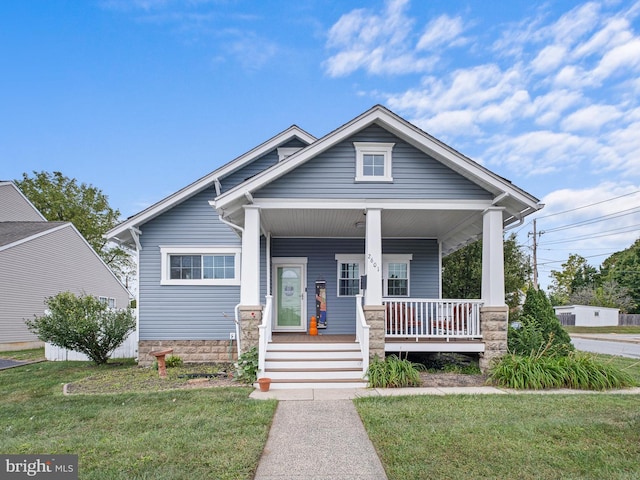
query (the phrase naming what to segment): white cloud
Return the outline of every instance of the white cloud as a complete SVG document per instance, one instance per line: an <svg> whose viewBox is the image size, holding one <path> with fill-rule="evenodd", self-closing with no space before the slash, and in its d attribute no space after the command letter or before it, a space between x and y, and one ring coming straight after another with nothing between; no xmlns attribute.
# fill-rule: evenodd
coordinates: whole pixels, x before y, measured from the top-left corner
<svg viewBox="0 0 640 480"><path fill-rule="evenodd" d="M459 46L464 39L459 38L464 29L461 17L452 18L445 14L431 21L426 27L416 46L416 50L435 50L439 47L453 42Z"/></svg>
<svg viewBox="0 0 640 480"><path fill-rule="evenodd" d="M568 116L562 121L561 125L564 130L573 131L578 131L585 130L594 131L598 130L607 123L620 118L623 114L616 107L609 105L592 105L578 110Z"/></svg>
<svg viewBox="0 0 640 480"><path fill-rule="evenodd" d="M566 59L567 51L566 47L555 45L549 45L551 46L544 47L531 63L532 72L540 74L544 74L556 69Z"/></svg>
<svg viewBox="0 0 640 480"><path fill-rule="evenodd" d="M338 51L324 61L323 67L330 77L342 77L361 69L371 74L384 75L396 75L431 71L438 61L444 47L461 45L467 41L461 35L464 28L461 19L442 16L429 23L418 40L414 30L415 20L405 15L409 0L389 0L384 11L377 14L368 9L356 9L345 14L329 29L326 47Z"/></svg>

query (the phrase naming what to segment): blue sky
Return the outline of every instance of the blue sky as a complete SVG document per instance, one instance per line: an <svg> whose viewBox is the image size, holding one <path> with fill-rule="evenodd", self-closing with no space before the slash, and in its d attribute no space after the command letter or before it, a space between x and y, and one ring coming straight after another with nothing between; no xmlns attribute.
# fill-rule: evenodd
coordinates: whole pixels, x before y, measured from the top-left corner
<svg viewBox="0 0 640 480"><path fill-rule="evenodd" d="M353 1L108 0L6 0L0 3L0 179L19 179L24 171L57 171L100 188L126 217L167 196L295 123L319 138L379 102L542 200L546 207L538 216L540 273L543 286L551 269L559 269L570 253L579 253L596 266L611 253L630 246L640 233L640 1L609 1L499 2L391 0ZM524 245L531 246L530 221L515 230Z"/></svg>

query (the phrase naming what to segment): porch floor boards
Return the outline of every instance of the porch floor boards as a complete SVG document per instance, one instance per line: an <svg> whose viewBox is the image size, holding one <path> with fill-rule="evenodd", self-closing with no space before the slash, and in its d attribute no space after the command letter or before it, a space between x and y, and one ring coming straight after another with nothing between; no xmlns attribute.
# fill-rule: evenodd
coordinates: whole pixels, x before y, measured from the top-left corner
<svg viewBox="0 0 640 480"><path fill-rule="evenodd" d="M272 343L348 343L356 341L355 334L347 334L329 335L320 333L316 336L312 336L305 333L295 333L273 332L272 335Z"/></svg>

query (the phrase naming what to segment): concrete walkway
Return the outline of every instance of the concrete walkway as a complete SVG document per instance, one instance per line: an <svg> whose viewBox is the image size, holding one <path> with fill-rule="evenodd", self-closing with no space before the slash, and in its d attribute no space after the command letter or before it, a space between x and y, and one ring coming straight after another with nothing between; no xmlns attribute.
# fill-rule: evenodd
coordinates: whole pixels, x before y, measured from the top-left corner
<svg viewBox="0 0 640 480"><path fill-rule="evenodd" d="M486 394L640 394L640 388L601 392L564 389L539 391L515 390L485 386L481 387L458 387L375 389L277 389L266 392L254 391L249 397L256 399L276 399L280 401L277 408L267 441L254 480L386 480L386 474L351 400L357 398L375 396Z"/></svg>
<svg viewBox="0 0 640 480"><path fill-rule="evenodd" d="M278 404L269 436L254 478L260 480L386 480L386 474L351 400L327 400L325 401L285 401Z"/></svg>

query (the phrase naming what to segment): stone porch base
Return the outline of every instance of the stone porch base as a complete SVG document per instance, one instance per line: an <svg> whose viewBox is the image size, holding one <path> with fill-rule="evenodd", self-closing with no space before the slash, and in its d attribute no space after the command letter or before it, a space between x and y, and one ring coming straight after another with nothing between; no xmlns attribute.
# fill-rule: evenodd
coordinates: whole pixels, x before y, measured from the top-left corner
<svg viewBox="0 0 640 480"><path fill-rule="evenodd" d="M237 359L237 347L236 343L229 340L146 340L138 342L138 364L141 366L151 366L156 359L148 353L152 351L169 348L173 348L172 355L180 357L184 363L234 363Z"/></svg>

